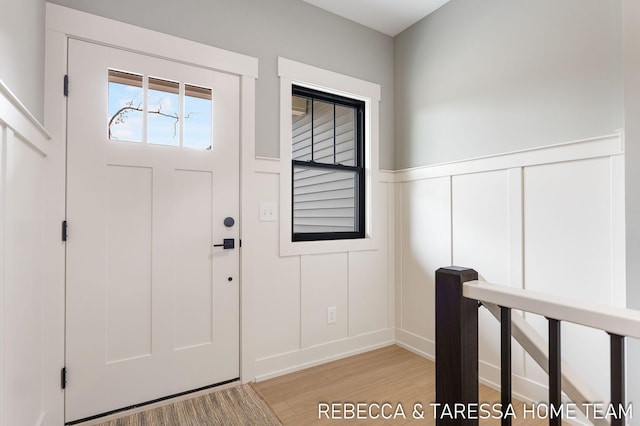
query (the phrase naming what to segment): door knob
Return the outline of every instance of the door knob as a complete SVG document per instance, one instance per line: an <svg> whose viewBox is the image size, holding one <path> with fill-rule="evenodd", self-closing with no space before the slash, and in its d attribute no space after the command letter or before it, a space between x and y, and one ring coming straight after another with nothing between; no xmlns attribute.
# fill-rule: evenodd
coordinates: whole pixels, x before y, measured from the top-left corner
<svg viewBox="0 0 640 426"><path fill-rule="evenodd" d="M224 238L222 244L214 244L213 247L223 247L224 250L230 249L234 249L235 247L235 240L232 238Z"/></svg>

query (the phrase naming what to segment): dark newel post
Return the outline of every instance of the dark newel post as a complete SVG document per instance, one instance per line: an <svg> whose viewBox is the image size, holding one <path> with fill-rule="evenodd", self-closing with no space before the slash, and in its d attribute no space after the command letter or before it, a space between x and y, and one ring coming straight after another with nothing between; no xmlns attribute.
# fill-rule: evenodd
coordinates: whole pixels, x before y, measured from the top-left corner
<svg viewBox="0 0 640 426"><path fill-rule="evenodd" d="M464 419L461 415L454 416L456 404L464 404L467 413L478 405L478 301L464 298L462 294L463 283L478 279L477 271L471 269L452 266L436 270L435 306L436 321L436 403L442 404L436 410L436 425L478 425L478 419ZM449 408L450 415L446 412L445 405Z"/></svg>

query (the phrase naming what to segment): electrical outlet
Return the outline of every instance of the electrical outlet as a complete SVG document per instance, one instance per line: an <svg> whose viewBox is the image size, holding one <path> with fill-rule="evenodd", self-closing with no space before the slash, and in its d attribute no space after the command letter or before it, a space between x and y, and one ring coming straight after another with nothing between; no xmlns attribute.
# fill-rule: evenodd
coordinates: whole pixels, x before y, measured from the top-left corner
<svg viewBox="0 0 640 426"><path fill-rule="evenodd" d="M332 324L336 323L336 317L337 313L336 311L336 307L328 307L327 312L327 324Z"/></svg>
<svg viewBox="0 0 640 426"><path fill-rule="evenodd" d="M260 205L260 221L277 221L276 204L271 202L261 202Z"/></svg>

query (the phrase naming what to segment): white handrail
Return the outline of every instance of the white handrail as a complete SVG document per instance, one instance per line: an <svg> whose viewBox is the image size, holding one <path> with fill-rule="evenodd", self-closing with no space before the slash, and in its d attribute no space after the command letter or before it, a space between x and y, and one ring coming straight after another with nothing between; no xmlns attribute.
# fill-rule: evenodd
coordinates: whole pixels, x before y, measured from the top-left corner
<svg viewBox="0 0 640 426"><path fill-rule="evenodd" d="M633 310L600 304L577 301L573 299L516 288L492 284L476 280L463 283L463 296L468 298L541 315L553 319L570 322L602 330L612 334L631 337L640 339L640 311Z"/></svg>

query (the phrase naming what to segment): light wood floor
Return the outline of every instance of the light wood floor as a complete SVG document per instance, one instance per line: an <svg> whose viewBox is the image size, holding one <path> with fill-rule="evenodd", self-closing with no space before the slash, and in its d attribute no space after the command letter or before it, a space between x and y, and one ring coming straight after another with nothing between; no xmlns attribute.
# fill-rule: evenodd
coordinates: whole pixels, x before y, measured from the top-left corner
<svg viewBox="0 0 640 426"><path fill-rule="evenodd" d="M435 384L434 363L400 347L394 345L254 384L253 386L275 412L284 425L337 424L411 424L434 425L433 410L429 404L435 401ZM400 404L406 418L399 415L394 419L372 419L367 421L350 419L328 419L323 415L319 416L319 403L333 403L344 403L391 404L392 410L385 410L389 414L394 414ZM516 414L513 423L520 425L547 425L549 420L524 418L521 402L513 401ZM500 393L481 384L480 389L480 402L500 403ZM425 419L414 419L413 408L416 403L422 403ZM500 425L500 419L479 420L482 425ZM373 414L381 412L374 407ZM340 412L340 416L345 417L345 412Z"/></svg>

